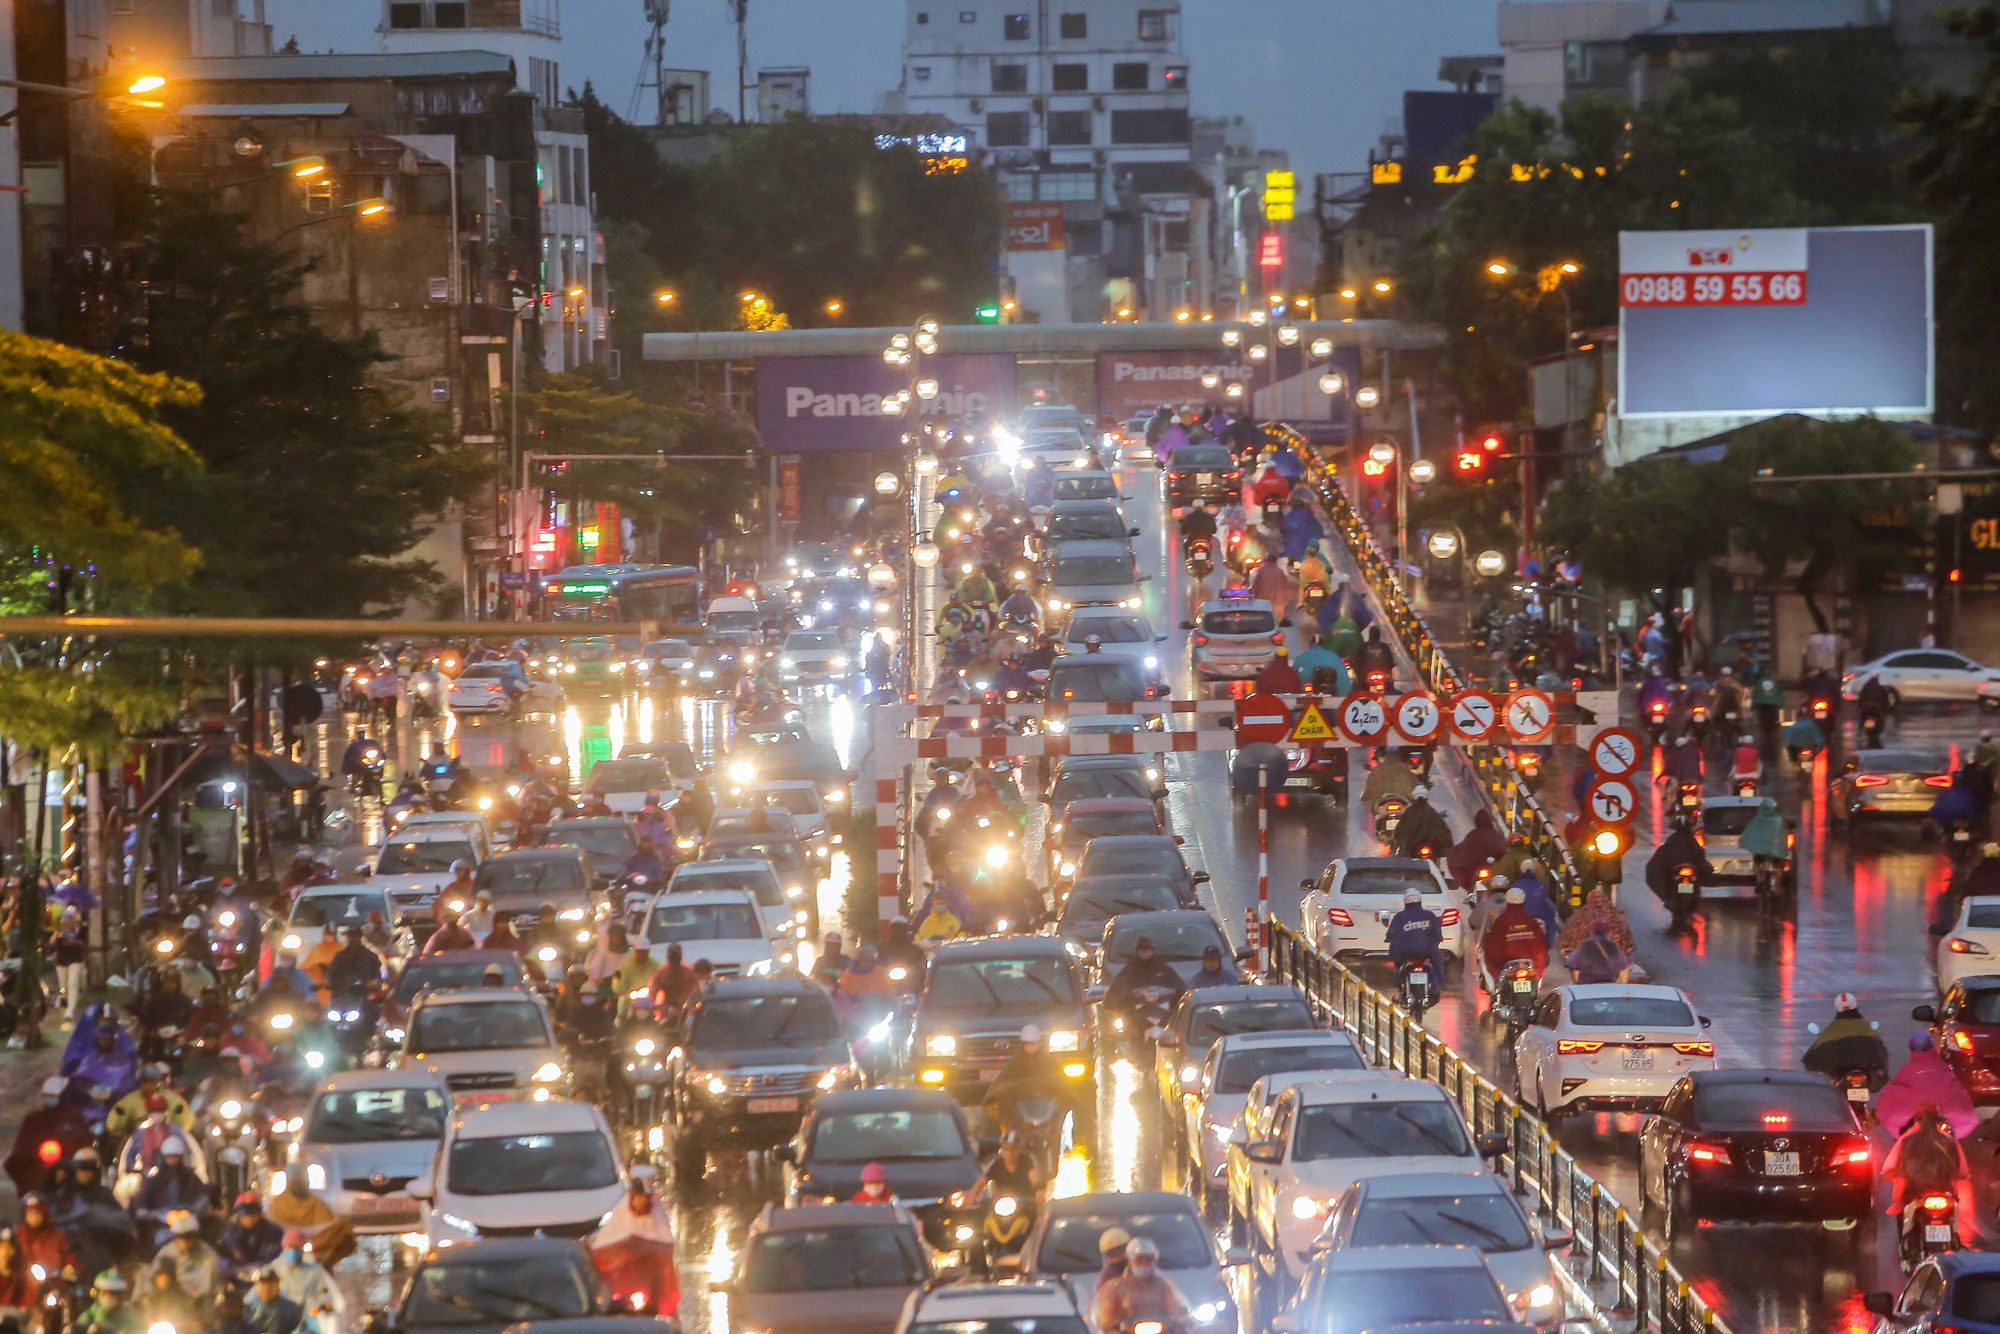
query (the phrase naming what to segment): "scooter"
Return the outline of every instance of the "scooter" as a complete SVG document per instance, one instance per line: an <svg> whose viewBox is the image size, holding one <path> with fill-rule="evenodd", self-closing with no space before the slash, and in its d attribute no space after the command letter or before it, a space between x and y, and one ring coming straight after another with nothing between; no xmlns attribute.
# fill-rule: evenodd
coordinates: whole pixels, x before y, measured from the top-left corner
<svg viewBox="0 0 2000 1334"><path fill-rule="evenodd" d="M1383 797L1377 804L1372 814L1372 832L1375 838L1386 844L1391 842L1409 802L1394 793Z"/></svg>
<svg viewBox="0 0 2000 1334"><path fill-rule="evenodd" d="M999 1260L1019 1254L1033 1226L1036 1214L1035 1201L1007 1192L996 1191L989 1187L974 1265L980 1272L993 1273Z"/></svg>
<svg viewBox="0 0 2000 1334"><path fill-rule="evenodd" d="M1437 981L1428 960L1408 960L1397 967L1399 1003L1412 1019L1420 1022L1425 1012L1437 1004L1439 999Z"/></svg>
<svg viewBox="0 0 2000 1334"><path fill-rule="evenodd" d="M1661 745L1666 728L1668 708L1666 701L1656 699L1647 704L1643 724L1649 746L1656 749Z"/></svg>
<svg viewBox="0 0 2000 1334"><path fill-rule="evenodd" d="M1947 1192L1929 1192L1906 1205L1900 1218L1899 1249L1903 1271L1908 1274L1927 1258L1959 1249L1960 1244L1956 1222L1956 1199Z"/></svg>
<svg viewBox="0 0 2000 1334"><path fill-rule="evenodd" d="M1131 1009L1113 1019L1113 1029L1123 1035L1127 1049L1142 1049L1149 1053L1166 1027L1173 993L1163 987L1143 987L1132 993Z"/></svg>
<svg viewBox="0 0 2000 1334"><path fill-rule="evenodd" d="M1196 580L1206 580L1213 572L1213 543L1211 539L1203 538L1192 538L1186 544L1184 556L1187 570Z"/></svg>
<svg viewBox="0 0 2000 1334"><path fill-rule="evenodd" d="M1668 907L1672 921L1672 930L1684 930L1699 906L1700 899L1697 868L1689 864L1677 868Z"/></svg>
<svg viewBox="0 0 2000 1334"><path fill-rule="evenodd" d="M1507 960L1502 966L1495 984L1493 1008L1505 1025L1507 1040L1511 1042L1532 1022L1539 1000L1539 970L1531 958Z"/></svg>

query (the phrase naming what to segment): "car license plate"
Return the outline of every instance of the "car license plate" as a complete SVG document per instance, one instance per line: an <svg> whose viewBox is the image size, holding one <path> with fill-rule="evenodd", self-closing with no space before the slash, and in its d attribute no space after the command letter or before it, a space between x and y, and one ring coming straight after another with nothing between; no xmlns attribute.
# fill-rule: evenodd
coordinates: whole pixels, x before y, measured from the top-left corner
<svg viewBox="0 0 2000 1334"><path fill-rule="evenodd" d="M1214 475L1211 473L1204 472L1197 474L1197 483L1201 485L1207 485L1213 483Z"/></svg>
<svg viewBox="0 0 2000 1334"><path fill-rule="evenodd" d="M1945 1243L1950 1240L1950 1226L1945 1224L1927 1224L1925 1228L1924 1240L1928 1242Z"/></svg>
<svg viewBox="0 0 2000 1334"><path fill-rule="evenodd" d="M1627 1049L1622 1054L1622 1067L1627 1070L1642 1071L1654 1070L1654 1053L1648 1049Z"/></svg>
<svg viewBox="0 0 2000 1334"><path fill-rule="evenodd" d="M1800 1155L1796 1152L1766 1152L1764 1158L1765 1174L1773 1176L1797 1176L1801 1174Z"/></svg>
<svg viewBox="0 0 2000 1334"><path fill-rule="evenodd" d="M352 1201L352 1212L358 1215L367 1214L403 1214L413 1212L415 1205L406 1195L390 1195L384 1196L358 1195Z"/></svg>
<svg viewBox="0 0 2000 1334"><path fill-rule="evenodd" d="M1846 1097L1850 1102L1865 1105L1870 1101L1870 1091L1865 1085L1849 1086L1846 1090Z"/></svg>
<svg viewBox="0 0 2000 1334"><path fill-rule="evenodd" d="M794 1112L800 1110L800 1100L797 1096L756 1098L747 1100L746 1109L749 1114L762 1114Z"/></svg>

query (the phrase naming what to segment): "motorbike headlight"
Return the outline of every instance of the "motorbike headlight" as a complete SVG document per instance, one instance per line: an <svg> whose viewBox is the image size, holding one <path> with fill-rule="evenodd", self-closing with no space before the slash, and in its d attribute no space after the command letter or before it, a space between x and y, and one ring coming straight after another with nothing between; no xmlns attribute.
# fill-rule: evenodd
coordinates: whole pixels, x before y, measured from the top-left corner
<svg viewBox="0 0 2000 1334"><path fill-rule="evenodd" d="M996 1216L1003 1218L1011 1218L1018 1210L1018 1202L1013 1196L1000 1196L993 1203L993 1211Z"/></svg>
<svg viewBox="0 0 2000 1334"><path fill-rule="evenodd" d="M585 916L584 910L580 908L573 908L561 911L558 915L560 920L577 921L583 920Z"/></svg>
<svg viewBox="0 0 2000 1334"><path fill-rule="evenodd" d="M946 1057L956 1055L956 1037L950 1034L934 1034L927 1039L925 1049L928 1055Z"/></svg>
<svg viewBox="0 0 2000 1334"><path fill-rule="evenodd" d="M404 1029L397 1027L392 1027L384 1030L384 1035L393 1043L401 1044L407 1035Z"/></svg>
<svg viewBox="0 0 2000 1334"><path fill-rule="evenodd" d="M219 1114L226 1120L233 1121L241 1117L243 1110L241 1102L235 1099L228 1099L219 1104L218 1109Z"/></svg>
<svg viewBox="0 0 2000 1334"><path fill-rule="evenodd" d="M176 950L176 943L170 939L162 938L156 942L155 949L161 955L170 955Z"/></svg>
<svg viewBox="0 0 2000 1334"><path fill-rule="evenodd" d="M304 1053L305 1061L309 1067L316 1070L322 1068L325 1063L325 1058L322 1053L314 1050L309 1050Z"/></svg>
<svg viewBox="0 0 2000 1334"><path fill-rule="evenodd" d="M280 943L282 949L288 951L296 951L302 948L303 944L302 937L295 933L291 933L283 937Z"/></svg>
<svg viewBox="0 0 2000 1334"><path fill-rule="evenodd" d="M290 1030L294 1024L294 1016L287 1012L278 1012L271 1016L269 1022L270 1027L277 1030Z"/></svg>
<svg viewBox="0 0 2000 1334"><path fill-rule="evenodd" d="M651 1037L641 1037L634 1043L634 1049L640 1056L650 1056L656 1049L656 1043Z"/></svg>
<svg viewBox="0 0 2000 1334"><path fill-rule="evenodd" d="M1062 1069L1065 1078L1080 1079L1087 1073L1088 1069L1087 1065L1081 1061L1066 1062Z"/></svg>
<svg viewBox="0 0 2000 1334"><path fill-rule="evenodd" d="M1067 877L1075 873L1076 867L1074 863L1065 859L1060 864L1058 869L1060 875Z"/></svg>
<svg viewBox="0 0 2000 1334"><path fill-rule="evenodd" d="M592 936L590 930L578 930L575 934L575 941L580 945L590 943Z"/></svg>
<svg viewBox="0 0 2000 1334"><path fill-rule="evenodd" d="M327 1012L326 1019L331 1023L336 1023L341 1021L344 1016L343 1012L337 1009L332 1009Z"/></svg>
<svg viewBox="0 0 2000 1334"><path fill-rule="evenodd" d="M306 1167L308 1190L319 1191L326 1189L327 1178L324 1167L317 1163L309 1163Z"/></svg>
<svg viewBox="0 0 2000 1334"><path fill-rule="evenodd" d="M537 952L536 958L543 963L553 963L558 957L558 951L552 946L543 946Z"/></svg>
<svg viewBox="0 0 2000 1334"><path fill-rule="evenodd" d="M507 786L506 791L509 797L518 797L521 790L519 784L511 784Z"/></svg>
<svg viewBox="0 0 2000 1334"><path fill-rule="evenodd" d="M908 968L899 964L891 967L888 972L889 980L899 982L908 979Z"/></svg>
<svg viewBox="0 0 2000 1334"><path fill-rule="evenodd" d="M531 1077L532 1082L539 1083L553 1083L559 1081L563 1075L562 1069L558 1063L552 1061L544 1063L534 1071Z"/></svg>
<svg viewBox="0 0 2000 1334"><path fill-rule="evenodd" d="M1054 1052L1076 1051L1080 1042L1078 1032L1071 1030L1057 1030L1050 1033L1047 1038L1047 1049Z"/></svg>
<svg viewBox="0 0 2000 1334"><path fill-rule="evenodd" d="M1060 718L1049 718L1044 721L1045 730L1051 734L1060 735L1067 731L1067 721Z"/></svg>
<svg viewBox="0 0 2000 1334"><path fill-rule="evenodd" d="M997 868L1003 867L1008 859L1008 848L1004 845L995 845L988 848L984 859L990 867Z"/></svg>
<svg viewBox="0 0 2000 1334"><path fill-rule="evenodd" d="M719 1075L710 1075L702 1086L712 1096L722 1096L728 1092L727 1082Z"/></svg>
<svg viewBox="0 0 2000 1334"><path fill-rule="evenodd" d="M575 663L564 664L564 672L567 674L576 674L578 669Z"/></svg>

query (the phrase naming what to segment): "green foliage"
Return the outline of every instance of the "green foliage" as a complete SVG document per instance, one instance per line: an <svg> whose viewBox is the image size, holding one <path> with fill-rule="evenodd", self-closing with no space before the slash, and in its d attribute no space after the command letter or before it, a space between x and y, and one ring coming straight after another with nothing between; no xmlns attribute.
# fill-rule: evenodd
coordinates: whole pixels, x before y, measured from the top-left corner
<svg viewBox="0 0 2000 1334"><path fill-rule="evenodd" d="M1513 550L1517 542L1517 515L1519 491L1511 477L1466 483L1450 471L1451 460L1441 462L1441 479L1413 494L1409 503L1408 523L1414 547L1416 532L1447 526L1457 526L1464 536L1466 550L1472 554L1489 549Z"/></svg>
<svg viewBox="0 0 2000 1334"><path fill-rule="evenodd" d="M1726 552L1728 535L1735 516L1731 501L1717 491L1715 471L1677 458L1641 461L1613 472L1569 476L1545 496L1537 533L1543 546L1577 554L1593 578L1626 590L1678 589L1692 584L1702 563Z"/></svg>
<svg viewBox="0 0 2000 1334"><path fill-rule="evenodd" d="M0 667L0 732L16 745L58 756L74 744L92 761L102 762L118 751L126 735L170 723L180 712L179 692L131 671L98 663L87 667L14 665Z"/></svg>

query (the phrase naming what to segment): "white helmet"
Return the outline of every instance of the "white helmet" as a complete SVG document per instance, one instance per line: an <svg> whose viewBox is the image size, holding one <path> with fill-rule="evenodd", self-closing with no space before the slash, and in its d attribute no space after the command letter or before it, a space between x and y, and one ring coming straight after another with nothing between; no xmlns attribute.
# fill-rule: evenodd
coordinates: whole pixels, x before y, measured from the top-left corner
<svg viewBox="0 0 2000 1334"><path fill-rule="evenodd" d="M67 1086L67 1081L62 1075L53 1075L44 1080L41 1086L42 1096L61 1097Z"/></svg>
<svg viewBox="0 0 2000 1334"><path fill-rule="evenodd" d="M177 1136L171 1136L162 1142L160 1149L162 1156L187 1156L187 1147L183 1139Z"/></svg>
<svg viewBox="0 0 2000 1334"><path fill-rule="evenodd" d="M1412 788L1412 795L1413 799L1427 799L1430 794L1430 789L1427 785L1419 784Z"/></svg>
<svg viewBox="0 0 2000 1334"><path fill-rule="evenodd" d="M170 1232L175 1236L199 1235L201 1227L200 1223L193 1213L183 1210L176 1210L170 1216Z"/></svg>
<svg viewBox="0 0 2000 1334"><path fill-rule="evenodd" d="M1505 901L1511 905L1525 904L1525 893L1521 888L1511 887L1506 890Z"/></svg>
<svg viewBox="0 0 2000 1334"><path fill-rule="evenodd" d="M1020 1029L1020 1041L1025 1045L1039 1044L1043 1036L1042 1031L1035 1024L1029 1024Z"/></svg>

